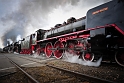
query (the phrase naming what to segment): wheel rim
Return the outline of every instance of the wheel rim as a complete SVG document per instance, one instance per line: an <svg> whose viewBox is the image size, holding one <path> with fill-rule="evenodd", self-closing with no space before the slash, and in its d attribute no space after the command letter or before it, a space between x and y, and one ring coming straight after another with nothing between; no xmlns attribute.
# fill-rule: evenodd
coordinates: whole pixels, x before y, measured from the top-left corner
<svg viewBox="0 0 124 83"><path fill-rule="evenodd" d="M83 60L88 61L93 61L94 57L94 54L92 53L83 53L82 58L83 56Z"/></svg>
<svg viewBox="0 0 124 83"><path fill-rule="evenodd" d="M63 51L62 49L58 49L60 48L64 48L64 46L62 42L58 41L54 44L54 48L56 48L56 50L54 52L54 56L58 59L60 59L62 57Z"/></svg>
<svg viewBox="0 0 124 83"><path fill-rule="evenodd" d="M66 47L69 49L65 50L71 54L73 54L76 55L74 54L79 55L80 54L80 50L75 49L78 48L84 49L83 48L83 44L79 41L75 40L77 41L67 43Z"/></svg>
<svg viewBox="0 0 124 83"><path fill-rule="evenodd" d="M116 53L115 58L116 61L119 65L124 66L124 52L120 51Z"/></svg>
<svg viewBox="0 0 124 83"><path fill-rule="evenodd" d="M51 42L50 42L46 44L45 49L45 53L48 58L51 57L52 53L51 47L52 49L53 47Z"/></svg>
<svg viewBox="0 0 124 83"><path fill-rule="evenodd" d="M73 50L75 45L73 43L69 43L67 46L68 50L67 48L67 52L71 53L69 54L74 54L75 53L74 50Z"/></svg>

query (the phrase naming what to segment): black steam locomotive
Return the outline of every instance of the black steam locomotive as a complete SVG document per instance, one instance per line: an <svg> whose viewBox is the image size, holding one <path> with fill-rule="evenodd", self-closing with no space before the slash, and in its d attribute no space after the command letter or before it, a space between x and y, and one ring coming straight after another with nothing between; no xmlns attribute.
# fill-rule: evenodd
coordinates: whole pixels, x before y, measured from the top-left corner
<svg viewBox="0 0 124 83"><path fill-rule="evenodd" d="M11 53L15 52L20 53L21 51L21 46L19 42L14 42L16 43L9 44L5 47L3 48L2 52Z"/></svg>
<svg viewBox="0 0 124 83"><path fill-rule="evenodd" d="M78 55L80 59L81 58L86 61L96 61L101 57L112 61L115 60L119 65L124 66L124 20L123 14L124 12L124 1L122 0L114 0L96 7L89 10L87 13L86 17L83 17L79 19L74 19L76 18L72 17L62 24L58 24L54 26L56 27L49 29L51 30L44 30L40 29L35 32L35 33L28 36L22 41L21 42L21 47L20 45L21 50L20 53L23 54L32 54L34 51L38 53L39 54L43 52L48 57L54 56L58 59L62 58L63 54L65 51L71 54Z"/></svg>

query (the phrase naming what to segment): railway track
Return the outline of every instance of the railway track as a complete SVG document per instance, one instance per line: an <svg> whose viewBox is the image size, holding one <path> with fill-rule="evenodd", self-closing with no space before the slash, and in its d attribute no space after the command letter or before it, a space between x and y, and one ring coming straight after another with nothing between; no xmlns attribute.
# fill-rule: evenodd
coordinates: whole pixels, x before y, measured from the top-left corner
<svg viewBox="0 0 124 83"><path fill-rule="evenodd" d="M16 70L15 72L5 73L7 74L0 75L0 78L11 75L17 73Z"/></svg>
<svg viewBox="0 0 124 83"><path fill-rule="evenodd" d="M37 81L38 79L36 78L41 78L44 79L49 77L48 81L46 82L52 82L57 83L62 82L60 81L64 79L66 81L70 81L74 80L70 78L74 77L77 81L77 78L81 80L81 82L82 83L82 81L85 81L89 83L117 83L119 82L107 80L102 78L101 80L101 78L92 76L88 74L84 74L80 72L78 72L74 70L73 70L63 67L55 65L51 65L47 63L46 64L47 60L49 63L49 60L47 59L46 61L44 60L39 61L35 59L33 61L33 58L29 59L26 57L27 58L23 57L20 57L26 60L29 60L34 62L39 63L43 65L45 65L41 68L36 68L34 67L30 70L33 71L31 72L27 72L31 69L29 68L25 68L23 67L22 69L22 66L20 66L16 63L6 56L12 64L14 64L19 70L23 72L30 81L32 83L41 83L39 82L43 83L41 81ZM68 76L69 73L70 76L66 78L58 78L60 79L56 80L57 79L55 76L55 80L54 78L53 80L54 76L51 76L47 75L49 71L54 72L52 73L56 73L57 70L59 75L59 72L62 72L67 75L64 76ZM41 71L38 70L42 70L40 69L45 70L42 72L48 72L43 74L46 74L46 77L44 78L42 78L42 76L44 77L44 75L37 75L37 73ZM41 76L39 77L32 76L32 73L33 72L34 75ZM41 69L45 67L46 67L46 69ZM36 74L34 71L37 71ZM10 74L12 73L8 74L9 75L12 75ZM55 60L53 59L52 59L53 61ZM6 77L7 75L7 74L5 75ZM51 63L51 58L50 61ZM35 78L34 78L32 77L36 77ZM52 71L53 70L55 71ZM70 77L71 76L73 77Z"/></svg>
<svg viewBox="0 0 124 83"><path fill-rule="evenodd" d="M117 83L115 82L103 79L96 77L88 76L88 75L77 72L68 70L63 68L58 67L51 65L46 65L46 66L57 69L58 70L68 73L69 73L80 78L84 78L82 79L89 81L90 79L90 82L99 83Z"/></svg>
<svg viewBox="0 0 124 83"><path fill-rule="evenodd" d="M24 70L20 67L22 66L20 66L12 60L6 56L4 56L8 59L9 59L10 62L17 68L28 78L31 83L41 83L39 82L29 74Z"/></svg>
<svg viewBox="0 0 124 83"><path fill-rule="evenodd" d="M63 71L67 73L69 73L75 76L79 76L77 77L82 78L85 80L89 80L89 78L91 82L104 83L118 83L113 81L103 79L102 77L102 79L97 77L92 76L85 74L84 74L74 71L67 69L55 66L46 64L46 66L57 69L58 70ZM32 60L30 61L32 61L43 64L43 62ZM22 57L20 58L24 58L26 57ZM28 60L31 60L29 59L25 58ZM52 58L51 60L53 60ZM44 59L43 61L45 61Z"/></svg>

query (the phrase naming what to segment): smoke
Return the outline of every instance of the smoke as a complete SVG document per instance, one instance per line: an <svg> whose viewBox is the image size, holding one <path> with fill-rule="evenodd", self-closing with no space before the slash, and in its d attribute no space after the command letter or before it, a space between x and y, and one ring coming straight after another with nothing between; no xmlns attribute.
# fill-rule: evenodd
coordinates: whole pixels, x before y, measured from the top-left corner
<svg viewBox="0 0 124 83"><path fill-rule="evenodd" d="M7 25L11 25L6 31L3 35L2 38L4 47L6 44L6 39L10 39L14 42L16 42L16 38L19 34L23 36L24 36L25 31L26 23L25 23L27 19L26 19L25 15L24 15L20 12L12 12L8 15L5 16L7 17L3 17L1 18L2 20L0 21L7 23L5 22L11 21L11 23Z"/></svg>
<svg viewBox="0 0 124 83"><path fill-rule="evenodd" d="M8 43L6 44L9 45L13 43L14 42L10 39L7 39Z"/></svg>
<svg viewBox="0 0 124 83"><path fill-rule="evenodd" d="M18 29L14 28L10 30L5 33L4 32L4 36L2 36L2 40L5 41L5 42L3 42L4 47L6 45L6 39L10 39L14 42L16 42L16 38L19 34L23 35L23 32L24 30L20 28ZM15 25L15 27L16 27L16 26Z"/></svg>
<svg viewBox="0 0 124 83"><path fill-rule="evenodd" d="M36 58L38 57L38 54L37 53L33 53L33 57Z"/></svg>
<svg viewBox="0 0 124 83"><path fill-rule="evenodd" d="M5 28L4 30L6 30L3 34L2 33L2 37L3 45L5 46L7 44L6 39L10 38L11 39L15 42L16 40L17 35L19 35L19 34L23 37L24 37L31 34L32 33L40 28L44 27L48 25L48 16L47 16L49 12L51 12L55 7L56 9L59 5L63 6L68 3L72 3L70 4L74 5L79 1L71 0L66 0L68 1L62 0L20 0L22 1L18 0L17 0L15 4L11 2L8 0L0 1L3 3L9 3L10 7L12 11L9 11L9 7L6 5L7 7L5 8L7 8L5 12L9 12L4 14L6 15L3 15L0 19L0 20L3 24L3 25L7 24L11 26L2 26L8 28L7 31ZM15 5L15 8L12 6Z"/></svg>
<svg viewBox="0 0 124 83"><path fill-rule="evenodd" d="M18 41L22 39L21 36L22 35L18 35L16 39L16 41Z"/></svg>
<svg viewBox="0 0 124 83"><path fill-rule="evenodd" d="M18 54L20 53L14 52L14 54Z"/></svg>
<svg viewBox="0 0 124 83"><path fill-rule="evenodd" d="M21 35L22 38L27 36L35 32L36 30L41 29L50 29L51 26L52 28L55 24L59 23L63 23L62 22L67 20L69 18L73 16L74 17L79 18L85 16L88 9L100 4L104 3L111 0L108 0L72 0L15 0L0 0L0 19L1 25L0 23L1 29L1 43L3 43L3 45L4 47L7 43L6 39L10 39L15 42L18 35Z"/></svg>
<svg viewBox="0 0 124 83"><path fill-rule="evenodd" d="M77 63L82 65L93 66L97 67L100 66L102 59L102 57L98 60L95 62L87 61L83 61L81 58L80 60L78 55L69 54L68 52L65 52L64 55L64 60L72 63Z"/></svg>

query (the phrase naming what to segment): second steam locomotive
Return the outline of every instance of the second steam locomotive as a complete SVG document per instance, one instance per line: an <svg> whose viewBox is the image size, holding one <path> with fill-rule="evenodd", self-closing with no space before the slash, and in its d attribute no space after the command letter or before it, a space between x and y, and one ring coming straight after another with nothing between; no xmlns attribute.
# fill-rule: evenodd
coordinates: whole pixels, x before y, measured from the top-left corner
<svg viewBox="0 0 124 83"><path fill-rule="evenodd" d="M21 54L32 54L34 51L38 53L36 54L44 53L48 57L54 56L58 59L62 58L63 54L65 51L71 54L78 55L80 59L81 58L86 61L96 61L101 57L111 60L115 60L119 65L124 66L124 15L123 17L124 11L124 1L120 0L114 0L96 7L89 10L87 13L86 17L83 17L79 19L74 19L76 18L72 17L62 24L58 24L54 26L56 27L49 29L51 30L46 30L40 29L35 32L35 33L30 35L26 37L22 40L20 45L16 44L14 45L18 48L17 51Z"/></svg>

